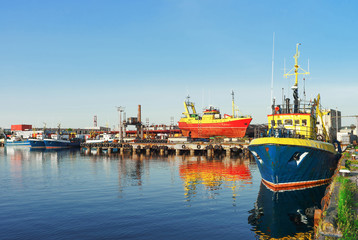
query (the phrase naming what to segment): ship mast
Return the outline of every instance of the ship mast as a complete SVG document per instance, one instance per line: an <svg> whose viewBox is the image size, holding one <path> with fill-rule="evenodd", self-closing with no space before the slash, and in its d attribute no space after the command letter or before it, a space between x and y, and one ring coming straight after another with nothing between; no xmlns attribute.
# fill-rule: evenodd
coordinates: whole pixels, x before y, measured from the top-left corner
<svg viewBox="0 0 358 240"><path fill-rule="evenodd" d="M185 113L182 113L188 117L190 117L190 113L191 114L189 110L189 106L191 108L192 114L196 114L196 112L195 107L193 102L190 102L190 97L188 94L187 99L188 100L184 101Z"/></svg>
<svg viewBox="0 0 358 240"><path fill-rule="evenodd" d="M233 89L231 94L232 96L232 115L234 119L235 117L235 111L234 96L234 92Z"/></svg>
<svg viewBox="0 0 358 240"><path fill-rule="evenodd" d="M300 53L298 50L298 46L302 44L298 43L296 45L296 52L294 56L292 57L295 59L295 63L294 68L291 69L288 73L284 74L284 77L288 78L288 76L290 76L294 75L295 77L295 84L290 88L293 90L294 104L294 113L298 113L299 112L298 109L299 102L298 97L298 75L306 75L310 74L310 73L302 69L298 64L298 59L300 55ZM301 69L303 72L298 73L299 69ZM294 71L294 73L290 73L293 71Z"/></svg>

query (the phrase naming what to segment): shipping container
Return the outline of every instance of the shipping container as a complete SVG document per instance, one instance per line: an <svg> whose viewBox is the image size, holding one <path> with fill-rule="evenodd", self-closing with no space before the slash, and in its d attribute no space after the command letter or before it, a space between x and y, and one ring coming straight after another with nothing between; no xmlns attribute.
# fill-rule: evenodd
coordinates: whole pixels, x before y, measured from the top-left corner
<svg viewBox="0 0 358 240"><path fill-rule="evenodd" d="M20 124L16 125L11 125L11 131L23 131L30 130L32 129L32 125L24 124Z"/></svg>

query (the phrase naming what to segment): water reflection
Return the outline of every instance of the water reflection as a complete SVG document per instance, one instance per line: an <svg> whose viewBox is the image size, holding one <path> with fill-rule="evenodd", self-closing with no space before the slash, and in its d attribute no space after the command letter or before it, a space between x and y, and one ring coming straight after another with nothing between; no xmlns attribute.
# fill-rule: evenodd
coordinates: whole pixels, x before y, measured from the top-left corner
<svg viewBox="0 0 358 240"><path fill-rule="evenodd" d="M190 201L197 196L198 191L206 193L209 198L214 199L224 191L229 189L234 201L241 190L246 186L252 183L252 176L250 170L253 168L250 159L233 159L224 157L220 158L210 159L203 156L189 157L191 156L169 156L165 157L140 155L134 154L126 154L122 155L118 154L105 154L101 155L82 155L83 159L89 159L92 175L98 176L102 175L107 176L114 174L118 176L118 189L121 198L124 191L127 187L136 186L141 187L144 183L157 175L170 175L171 184L176 184L178 173L184 184L184 195L186 200ZM9 161L10 172L13 178L22 181L24 171L31 169L32 171L42 169L47 176L60 174L60 168L64 167L68 168L74 161L79 159L80 152L78 150L66 149L56 149L52 150L44 149L32 149L28 147L12 147L4 149L4 154ZM78 161L78 165L85 162Z"/></svg>
<svg viewBox="0 0 358 240"><path fill-rule="evenodd" d="M313 231L313 226L314 208L320 208L320 202L324 194L327 185L323 185L318 187L295 191L275 192L271 191L261 182L259 194L253 209L248 212L251 214L248 218L248 222L253 226L253 229L260 239L282 238L287 239L295 238L300 239L311 239Z"/></svg>
<svg viewBox="0 0 358 240"><path fill-rule="evenodd" d="M5 191L0 202L15 205L13 210L6 207L0 207L2 216L10 221L8 229L13 229L12 223L20 220L12 218L14 211L27 214L22 221L24 226L31 226L23 232L32 232L41 221L29 220L28 216L33 216L34 212L41 214L45 222L53 223L52 231L57 231L59 225L72 230L73 225L80 233L92 232L94 225L98 226L98 235L110 239L118 238L118 231L129 238L141 238L143 231L154 239L176 239L173 234L179 238L187 239L224 238L233 239L237 238L252 239L256 231L258 239L265 239L304 234L311 231L313 223L305 211L308 207L320 206L319 202L325 187L294 192L273 193L260 183L260 176L254 159L237 159L223 158L211 159L201 156L170 156L166 157L126 154L81 155L80 151L67 149L63 150L31 150L27 147L0 148L0 182L5 190L7 188L11 191ZM102 226L113 226L112 232ZM247 210L251 209L255 200L255 208L247 214ZM247 219L250 214L249 222L253 227L251 232ZM82 224L83 229L77 228ZM76 238L67 232L63 232ZM128 235L129 231L134 235Z"/></svg>
<svg viewBox="0 0 358 240"><path fill-rule="evenodd" d="M121 190L123 186L124 186L128 185L127 181L129 181L129 185L134 186L142 186L143 182L143 181L142 177L145 173L146 168L148 171L148 164L144 161L149 159L147 157L147 159L142 156L137 156L132 158L132 159L121 156L120 157L118 162L119 184Z"/></svg>
<svg viewBox="0 0 358 240"><path fill-rule="evenodd" d="M17 147L14 146L10 147L4 147L4 154L9 161L11 169L18 170L31 167L36 169L38 168L42 168L48 159L51 161L51 166L57 168L60 161L64 158L74 158L77 152L76 150L64 149L49 150L39 149L32 149L28 147Z"/></svg>
<svg viewBox="0 0 358 240"><path fill-rule="evenodd" d="M208 194L208 198L215 198L223 188L231 188L233 197L234 198L236 197L239 190L248 184L252 184L252 179L249 167L249 160L240 159L234 160L227 158L217 160L207 159L204 157L188 158L182 162L179 167L179 173L184 183L184 188L186 200L189 201L193 199L197 194L200 187L204 187Z"/></svg>
<svg viewBox="0 0 358 240"><path fill-rule="evenodd" d="M78 151L77 149L34 149L27 147L20 147L13 146L9 147L5 147L4 150L4 155L11 161L17 161L38 160L43 160L47 158L51 159L52 160L59 161L65 157L68 158L75 158Z"/></svg>

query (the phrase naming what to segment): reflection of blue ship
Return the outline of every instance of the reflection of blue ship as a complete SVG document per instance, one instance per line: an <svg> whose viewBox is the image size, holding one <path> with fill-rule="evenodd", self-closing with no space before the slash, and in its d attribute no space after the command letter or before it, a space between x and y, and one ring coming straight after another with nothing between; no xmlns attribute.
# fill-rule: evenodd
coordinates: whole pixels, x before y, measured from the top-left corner
<svg viewBox="0 0 358 240"><path fill-rule="evenodd" d="M292 237L303 237L303 235L310 235L313 228L314 209L322 207L320 203L325 191L327 185L323 185L316 187L302 190L279 192L274 192L270 190L262 183L261 184L257 200L255 204L255 208L249 211L251 214L248 219L249 224L254 226L253 230L259 235L273 238Z"/></svg>

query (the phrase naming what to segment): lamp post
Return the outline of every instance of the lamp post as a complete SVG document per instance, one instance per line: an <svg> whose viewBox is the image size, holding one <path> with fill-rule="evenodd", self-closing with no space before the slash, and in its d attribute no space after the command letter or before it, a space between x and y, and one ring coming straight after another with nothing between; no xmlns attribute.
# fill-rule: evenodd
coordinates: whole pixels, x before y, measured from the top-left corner
<svg viewBox="0 0 358 240"><path fill-rule="evenodd" d="M124 111L124 107L120 106L116 108L118 109L117 110L119 114L119 134L120 142L123 142L123 138L122 123L122 112Z"/></svg>

